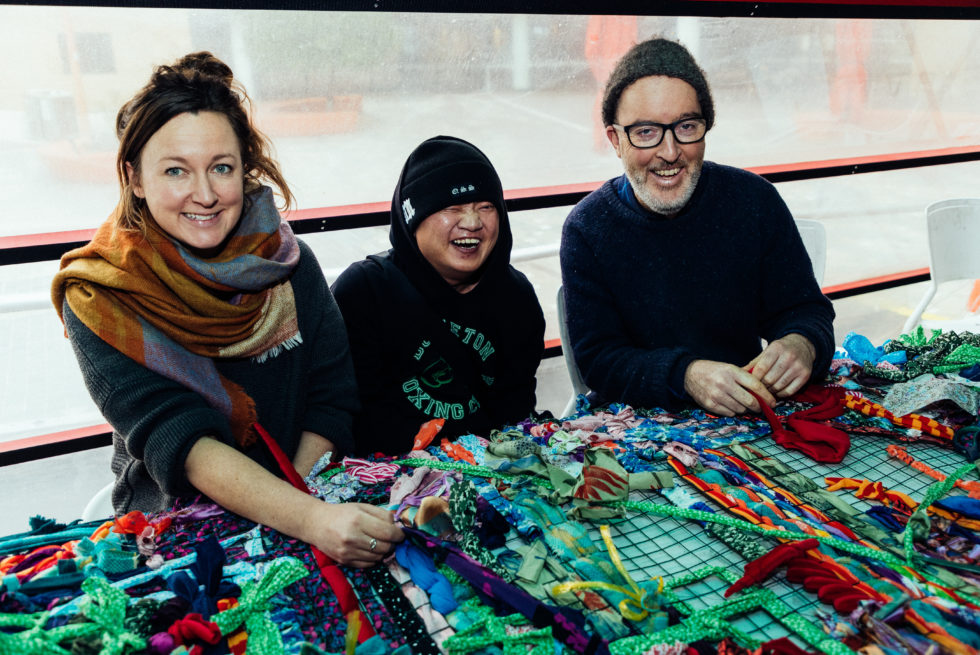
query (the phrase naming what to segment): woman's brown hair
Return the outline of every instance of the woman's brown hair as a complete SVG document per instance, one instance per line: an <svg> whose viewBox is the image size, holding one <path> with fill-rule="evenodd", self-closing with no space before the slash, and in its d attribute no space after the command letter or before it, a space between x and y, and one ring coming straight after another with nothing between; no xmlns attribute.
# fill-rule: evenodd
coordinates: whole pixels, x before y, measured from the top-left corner
<svg viewBox="0 0 980 655"><path fill-rule="evenodd" d="M198 52L186 55L171 65L159 66L144 87L119 110L116 120L116 132L120 142L116 165L121 189L117 220L123 228L142 230L148 213L145 201L134 194L126 165L131 165L134 176L140 176L140 158L146 143L160 128L177 115L188 112L212 111L225 115L239 140L244 171L244 190L246 195L266 182L276 189L284 202L283 209L290 208L294 199L271 153L271 142L253 125L248 109L251 102L244 89L235 80L229 67L209 52Z"/></svg>

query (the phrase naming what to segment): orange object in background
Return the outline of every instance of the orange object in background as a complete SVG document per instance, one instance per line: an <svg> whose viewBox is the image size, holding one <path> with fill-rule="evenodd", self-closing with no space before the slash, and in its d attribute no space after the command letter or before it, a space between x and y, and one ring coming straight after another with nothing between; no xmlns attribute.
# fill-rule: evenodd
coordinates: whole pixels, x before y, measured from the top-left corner
<svg viewBox="0 0 980 655"><path fill-rule="evenodd" d="M967 302L967 308L969 312L976 313L980 308L980 280L976 280Z"/></svg>
<svg viewBox="0 0 980 655"><path fill-rule="evenodd" d="M872 43L872 25L870 21L854 19L839 19L835 25L835 41L836 69L832 78L829 93L830 111L848 122L861 122L865 111L868 94L868 77L866 67Z"/></svg>
<svg viewBox="0 0 980 655"><path fill-rule="evenodd" d="M618 60L637 42L638 29L636 16L617 16L591 15L587 24L584 54L597 85L597 93L593 108L593 144L596 151L601 151L610 146L606 137L606 132L601 115L601 108L605 85Z"/></svg>

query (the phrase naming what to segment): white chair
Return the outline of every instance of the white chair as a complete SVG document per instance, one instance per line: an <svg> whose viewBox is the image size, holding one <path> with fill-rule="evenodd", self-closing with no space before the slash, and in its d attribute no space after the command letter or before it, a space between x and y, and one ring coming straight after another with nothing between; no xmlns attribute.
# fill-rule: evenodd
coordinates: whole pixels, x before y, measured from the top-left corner
<svg viewBox="0 0 980 655"><path fill-rule="evenodd" d="M950 199L931 204L926 209L926 217L931 279L925 294L902 328L902 333L909 334L920 321L927 306L933 299L940 284L951 281L980 278L980 205L980 199ZM980 315L974 313L962 319L939 321L921 321L924 327L949 331L980 331Z"/></svg>
<svg viewBox="0 0 980 655"><path fill-rule="evenodd" d="M822 286L825 272L827 244L825 227L820 221L807 219L800 219L795 221L797 227L808 255L812 263L814 274L818 285Z"/></svg>
<svg viewBox="0 0 980 655"><path fill-rule="evenodd" d="M572 386L572 394L561 416L565 417L570 415L574 412L578 395L588 393L589 389L582 378L575 360L571 346L567 327L563 291L563 287L559 286L557 294L557 309L560 337L564 359Z"/></svg>
<svg viewBox="0 0 980 655"><path fill-rule="evenodd" d="M111 496L114 483L110 483L99 490L88 502L83 510L80 519L85 522L108 519L114 515Z"/></svg>

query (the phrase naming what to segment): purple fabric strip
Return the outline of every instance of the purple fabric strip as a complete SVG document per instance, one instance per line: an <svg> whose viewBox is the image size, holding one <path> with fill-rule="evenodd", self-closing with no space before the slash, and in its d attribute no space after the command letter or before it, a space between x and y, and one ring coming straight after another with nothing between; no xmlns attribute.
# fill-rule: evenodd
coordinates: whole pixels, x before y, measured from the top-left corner
<svg viewBox="0 0 980 655"><path fill-rule="evenodd" d="M20 573L62 550L61 546L52 545L38 548L30 553L22 560L8 570L7 573L12 574ZM24 582L34 576L38 572L34 572L28 577L20 581Z"/></svg>
<svg viewBox="0 0 980 655"><path fill-rule="evenodd" d="M554 637L575 651L584 655L610 655L608 643L595 634L590 635L585 631L586 620L582 613L570 608L559 608L542 603L522 590L509 584L495 574L472 559L452 544L434 538L414 528L404 528L405 534L427 552L439 553L446 565L469 582L483 602L499 610L521 614L539 628L550 627Z"/></svg>

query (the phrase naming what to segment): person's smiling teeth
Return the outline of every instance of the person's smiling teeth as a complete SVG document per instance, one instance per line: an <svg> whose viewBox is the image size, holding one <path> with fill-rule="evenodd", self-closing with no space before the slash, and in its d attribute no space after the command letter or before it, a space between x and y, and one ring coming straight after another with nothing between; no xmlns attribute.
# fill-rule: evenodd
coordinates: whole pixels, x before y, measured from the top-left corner
<svg viewBox="0 0 980 655"><path fill-rule="evenodd" d="M671 168L673 169L658 170L654 171L654 174L663 177L672 177L678 174L682 170L679 168Z"/></svg>
<svg viewBox="0 0 980 655"><path fill-rule="evenodd" d="M188 218L195 221L207 221L213 219L218 215L216 213L208 214L197 214L184 212L183 215Z"/></svg>
<svg viewBox="0 0 980 655"><path fill-rule="evenodd" d="M458 247L465 248L475 248L480 244L480 240L475 238L464 238L460 239L452 240L452 244Z"/></svg>

